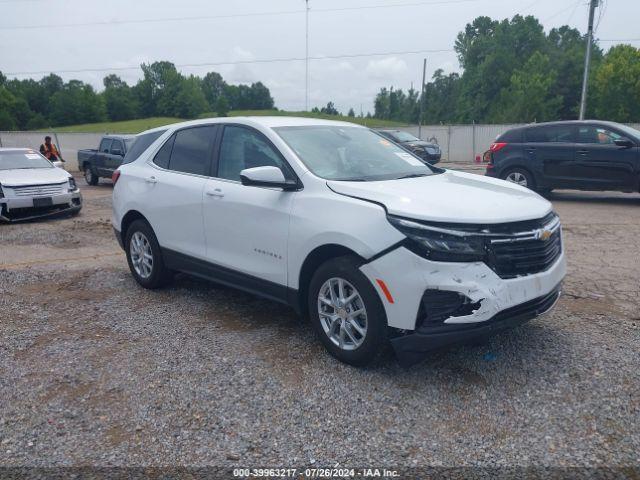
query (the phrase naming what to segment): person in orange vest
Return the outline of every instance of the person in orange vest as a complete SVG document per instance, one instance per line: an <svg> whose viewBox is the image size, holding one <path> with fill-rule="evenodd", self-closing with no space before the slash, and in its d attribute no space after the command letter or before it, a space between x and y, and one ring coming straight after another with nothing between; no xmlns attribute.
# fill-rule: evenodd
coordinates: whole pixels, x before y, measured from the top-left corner
<svg viewBox="0 0 640 480"><path fill-rule="evenodd" d="M51 142L51 137L46 135L44 144L41 144L40 149L40 153L52 162L56 161L60 161L64 162L56 145Z"/></svg>

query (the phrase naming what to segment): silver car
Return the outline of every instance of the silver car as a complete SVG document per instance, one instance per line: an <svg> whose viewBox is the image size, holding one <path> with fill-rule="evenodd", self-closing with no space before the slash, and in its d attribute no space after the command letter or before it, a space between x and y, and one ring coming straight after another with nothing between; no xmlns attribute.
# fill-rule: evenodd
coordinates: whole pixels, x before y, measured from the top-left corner
<svg viewBox="0 0 640 480"><path fill-rule="evenodd" d="M82 209L82 196L72 175L61 168L57 167L38 152L27 148L0 148L0 220L7 221L26 220L65 213L76 214Z"/></svg>

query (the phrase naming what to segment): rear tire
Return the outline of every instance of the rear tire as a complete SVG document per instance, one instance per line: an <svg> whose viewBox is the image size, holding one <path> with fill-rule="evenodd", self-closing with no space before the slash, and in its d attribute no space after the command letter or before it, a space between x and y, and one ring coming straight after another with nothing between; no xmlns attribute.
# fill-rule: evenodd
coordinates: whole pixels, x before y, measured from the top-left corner
<svg viewBox="0 0 640 480"><path fill-rule="evenodd" d="M99 177L97 174L90 165L86 165L84 169L84 176L85 180L88 184L93 186L97 185L99 181Z"/></svg>
<svg viewBox="0 0 640 480"><path fill-rule="evenodd" d="M136 281L143 287L149 289L155 289L164 286L171 281L173 276L171 271L166 268L162 257L161 250L154 232L150 225L145 220L135 220L129 227L126 233L125 240L125 250L129 267L132 274Z"/></svg>
<svg viewBox="0 0 640 480"><path fill-rule="evenodd" d="M501 178L507 181L526 187L530 189L535 189L535 182L531 173L523 168L510 168L504 171Z"/></svg>
<svg viewBox="0 0 640 480"><path fill-rule="evenodd" d="M382 352L387 340L387 318L382 302L377 292L369 280L359 269L358 258L351 256L343 256L328 261L319 267L312 277L309 287L308 304L311 321L325 347L329 353L342 362L356 366L364 366L370 363Z"/></svg>

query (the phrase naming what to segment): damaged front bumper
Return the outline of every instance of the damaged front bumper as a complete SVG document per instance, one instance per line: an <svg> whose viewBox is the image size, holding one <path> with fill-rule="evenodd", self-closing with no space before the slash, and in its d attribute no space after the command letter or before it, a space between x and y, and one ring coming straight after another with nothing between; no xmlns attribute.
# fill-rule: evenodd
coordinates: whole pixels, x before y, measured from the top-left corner
<svg viewBox="0 0 640 480"><path fill-rule="evenodd" d="M38 207L34 206L34 197L16 198L0 198L0 221L9 222L18 222L59 216L76 213L82 209L83 203L82 193L78 190L72 192L51 196L51 201L50 205L43 207Z"/></svg>
<svg viewBox="0 0 640 480"><path fill-rule="evenodd" d="M406 367L422 361L428 352L456 344L462 344L491 336L503 330L516 327L534 318L550 311L558 300L561 294L561 286L560 284L547 294L519 305L503 310L487 321L471 323L446 324L436 327L424 326L410 333L391 339L391 343L401 364Z"/></svg>
<svg viewBox="0 0 640 480"><path fill-rule="evenodd" d="M492 334L498 330L515 326L549 310L558 298L562 281L566 273L566 263L564 252L546 271L507 279L502 278L483 262L438 262L429 260L417 255L404 247L400 246L385 255L361 266L361 270L378 290L385 309L388 325L402 333L391 341L402 363L406 365L418 362L430 351L449 345ZM463 299L460 308L444 309L444 313L424 319L424 298L426 292L445 292ZM386 286L390 297L380 288L378 280L382 280ZM429 314L434 310L427 308Z"/></svg>

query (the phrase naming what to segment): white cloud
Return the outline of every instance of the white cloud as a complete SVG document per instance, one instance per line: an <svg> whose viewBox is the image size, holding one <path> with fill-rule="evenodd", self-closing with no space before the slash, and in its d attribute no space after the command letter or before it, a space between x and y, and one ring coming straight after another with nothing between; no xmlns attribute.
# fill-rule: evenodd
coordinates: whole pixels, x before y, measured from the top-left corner
<svg viewBox="0 0 640 480"><path fill-rule="evenodd" d="M396 57L388 57L378 60L373 60L369 61L366 68L366 72L371 78L378 79L392 79L407 72L407 65L405 61Z"/></svg>

